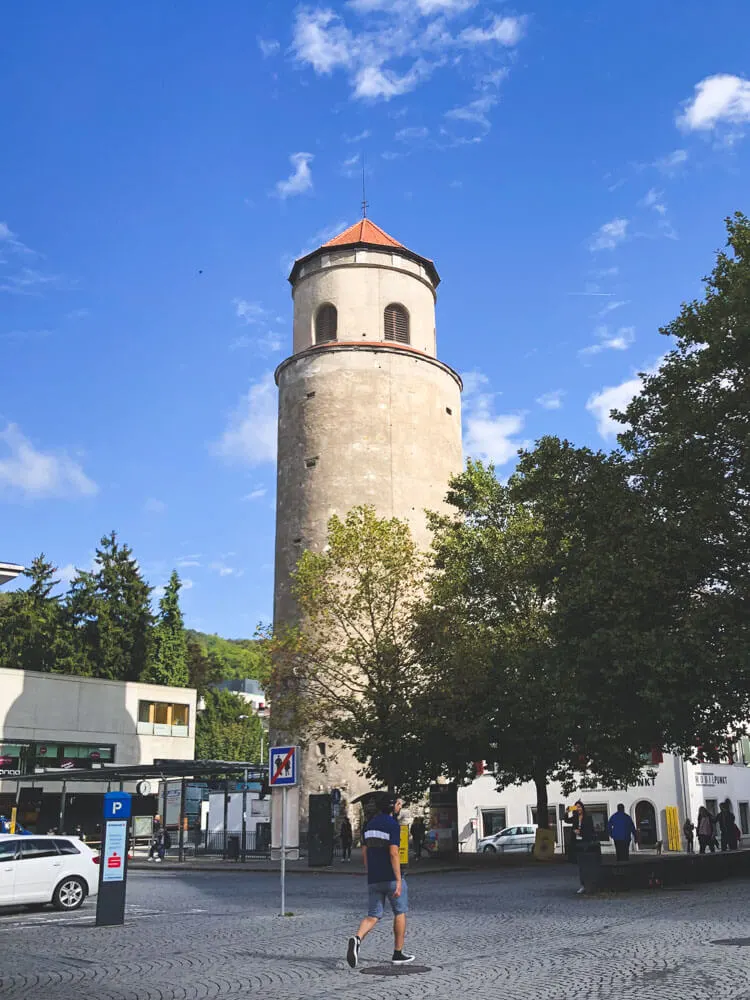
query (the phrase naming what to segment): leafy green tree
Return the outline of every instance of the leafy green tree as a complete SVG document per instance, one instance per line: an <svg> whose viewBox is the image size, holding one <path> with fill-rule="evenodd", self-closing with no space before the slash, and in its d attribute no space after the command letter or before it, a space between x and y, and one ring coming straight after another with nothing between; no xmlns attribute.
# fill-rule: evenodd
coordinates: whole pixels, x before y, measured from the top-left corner
<svg viewBox="0 0 750 1000"><path fill-rule="evenodd" d="M378 518L372 506L355 507L343 520L334 515L328 523L328 545L323 553L304 552L294 573L293 590L302 623L299 627L278 627L269 644L274 667L272 690L276 729L303 734L304 739L326 737L349 748L362 767L362 773L388 787L404 790L418 748L409 710L421 686L421 671L411 642L412 610L423 578L424 562L412 539L407 525L399 520Z"/></svg>
<svg viewBox="0 0 750 1000"><path fill-rule="evenodd" d="M153 683L181 687L187 686L189 682L189 672L187 660L187 644L182 615L179 603L180 580L177 572L173 571L159 603L159 615L153 633L153 654L143 674L141 679Z"/></svg>
<svg viewBox="0 0 750 1000"><path fill-rule="evenodd" d="M750 237L750 221L739 213L726 220L728 235L726 251L719 253L712 273L705 281L704 299L684 304L678 317L660 332L675 342L655 373L644 374L642 391L618 417L624 424L620 440L628 455L635 486L655 519L669 527L659 551L660 558L671 557L672 580L661 574L665 589L662 603L681 603L687 612L676 617L669 631L669 641L686 666L679 679L692 675L690 686L699 715L692 737L705 748L724 749L750 712L750 633L746 608L750 594Z"/></svg>
<svg viewBox="0 0 750 1000"><path fill-rule="evenodd" d="M186 660L188 672L188 686L196 689L199 697L214 684L223 679L220 665L211 656L206 654L199 643L190 632L186 632Z"/></svg>
<svg viewBox="0 0 750 1000"><path fill-rule="evenodd" d="M644 726L633 724L634 697L622 706L618 700L628 688L601 658L582 662L565 636L580 608L568 599L567 588L576 576L591 526L604 514L625 516L629 505L625 475L605 456L552 439L543 439L534 451L523 455L517 472L506 485L498 481L491 466L469 461L465 472L453 480L447 498L458 516L433 516L435 565L416 631L421 661L430 672L430 684L416 713L425 729L426 754L445 775L463 780L472 776L471 761L487 760L501 787L530 780L536 785L538 825L547 826L547 785L554 778L571 790L579 783L627 781L641 772L643 748L651 745Z"/></svg>
<svg viewBox="0 0 750 1000"><path fill-rule="evenodd" d="M95 568L91 571L79 571L72 584L65 603L68 620L77 637L80 658L90 664L92 676L117 680L139 680L149 663L153 618L150 606L150 587L143 579L137 562L128 546L119 543L115 531L102 538L95 557Z"/></svg>
<svg viewBox="0 0 750 1000"><path fill-rule="evenodd" d="M60 583L55 577L57 568L42 554L34 559L23 575L30 580L28 588L11 593L0 611L0 664L7 667L48 672L59 671L69 662L71 651L64 625L59 599L52 593Z"/></svg>
<svg viewBox="0 0 750 1000"><path fill-rule="evenodd" d="M195 754L197 759L233 760L242 761L259 761L263 730L261 720L252 712L252 707L238 695L228 691L207 689L202 697L205 707L199 712L196 728Z"/></svg>
<svg viewBox="0 0 750 1000"><path fill-rule="evenodd" d="M256 679L263 685L267 683L270 675L270 664L262 642L251 639L226 639L214 634L209 634L188 630L188 638L196 642L205 654L210 657L218 672L218 679Z"/></svg>

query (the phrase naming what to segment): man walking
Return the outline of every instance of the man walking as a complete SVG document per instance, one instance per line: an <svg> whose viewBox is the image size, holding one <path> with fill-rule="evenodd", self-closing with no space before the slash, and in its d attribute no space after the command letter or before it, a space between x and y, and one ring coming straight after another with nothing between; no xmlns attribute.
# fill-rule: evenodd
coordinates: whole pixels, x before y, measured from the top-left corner
<svg viewBox="0 0 750 1000"><path fill-rule="evenodd" d="M623 862L628 860L631 839L637 842L637 831L632 819L625 811L625 805L621 803L617 806L617 812L611 816L608 823L608 831L610 836L614 841L617 860Z"/></svg>
<svg viewBox="0 0 750 1000"><path fill-rule="evenodd" d="M357 934L348 939L347 962L352 969L357 966L361 944L366 935L374 928L383 915L386 898L393 913L394 950L392 960L393 965L405 965L414 961L414 956L403 952L408 906L408 890L406 881L402 879L399 853L400 839L399 825L392 814L397 800L384 793L380 801L380 812L368 822L363 835L363 860L367 871L368 887L368 914L360 923Z"/></svg>

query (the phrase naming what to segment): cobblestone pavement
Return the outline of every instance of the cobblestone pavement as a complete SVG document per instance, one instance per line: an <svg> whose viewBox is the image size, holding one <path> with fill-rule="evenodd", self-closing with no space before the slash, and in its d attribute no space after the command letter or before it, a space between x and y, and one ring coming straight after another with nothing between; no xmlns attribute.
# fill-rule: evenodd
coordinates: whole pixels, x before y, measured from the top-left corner
<svg viewBox="0 0 750 1000"><path fill-rule="evenodd" d="M385 920L364 943L360 971L349 970L344 961L345 942L363 912L365 880L345 876L290 876L287 903L294 916L278 917L278 878L270 874L133 872L129 878L127 922L123 928L94 928L92 903L73 915L25 910L0 914L0 996L5 1000L192 1000L262 997L266 1000L383 1000L384 996L441 1000L470 995L473 1000L567 999L581 993L588 1000L674 1000L716 995L725 1000L750 1000L750 880L617 896L579 898L574 870L565 866L481 873L447 873L412 879L407 947L429 971L385 979L379 972L390 971L390 925Z"/></svg>

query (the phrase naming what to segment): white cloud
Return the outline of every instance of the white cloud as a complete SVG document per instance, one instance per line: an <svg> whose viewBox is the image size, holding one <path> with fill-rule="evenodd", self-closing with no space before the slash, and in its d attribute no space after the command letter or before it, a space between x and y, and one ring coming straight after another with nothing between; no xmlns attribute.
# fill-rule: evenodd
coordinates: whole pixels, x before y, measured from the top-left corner
<svg viewBox="0 0 750 1000"><path fill-rule="evenodd" d="M590 238L589 245L589 249L594 252L606 249L613 249L617 246L626 238L629 220L622 218L616 218L602 225L598 231Z"/></svg>
<svg viewBox="0 0 750 1000"><path fill-rule="evenodd" d="M599 434L606 440L614 437L625 430L627 426L614 420L610 415L612 410L624 411L632 399L642 391L642 381L638 376L624 382L619 385L605 388L591 396L586 403L586 408L595 418Z"/></svg>
<svg viewBox="0 0 750 1000"><path fill-rule="evenodd" d="M584 348L578 353L582 356L588 356L597 354L607 350L627 350L635 340L635 328L631 326L622 327L611 334L607 326L600 326L595 331L595 335L599 338L598 342Z"/></svg>
<svg viewBox="0 0 750 1000"><path fill-rule="evenodd" d="M346 143L353 144L360 142L365 140L371 136L370 130L366 129L356 135L350 137L345 135L343 138Z"/></svg>
<svg viewBox="0 0 750 1000"><path fill-rule="evenodd" d="M69 587L73 580L78 574L78 569L72 562L58 568L54 576L63 584Z"/></svg>
<svg viewBox="0 0 750 1000"><path fill-rule="evenodd" d="M408 72L400 75L394 71L386 69L379 65L366 65L356 73L354 95L359 98L374 100L381 98L386 101L412 91L424 79L431 73L431 67L423 60L417 60Z"/></svg>
<svg viewBox="0 0 750 1000"><path fill-rule="evenodd" d="M6 457L0 457L0 488L19 492L28 498L89 496L98 493L98 487L84 472L79 463L64 453L55 454L38 451L15 424L8 424L0 434L0 446L5 445Z"/></svg>
<svg viewBox="0 0 750 1000"><path fill-rule="evenodd" d="M473 27L467 28L460 32L458 39L459 43L466 45L474 45L495 42L505 46L514 46L518 44L523 36L524 31L525 19L518 17L498 17L494 18L493 22L487 28Z"/></svg>
<svg viewBox="0 0 750 1000"><path fill-rule="evenodd" d="M565 390L558 389L543 394L536 399L537 404L546 409L553 410L562 408L562 398L565 394Z"/></svg>
<svg viewBox="0 0 750 1000"><path fill-rule="evenodd" d="M440 66L458 67L462 49L472 48L473 70L487 80L492 74L487 62L498 58L502 52L518 44L523 34L525 20L521 17L496 17L488 23L483 19L452 29L451 20L466 14L478 5L478 0L349 0L341 14L329 8L304 6L298 9L294 20L292 50L298 64L310 67L318 75L328 75L339 69L347 73L354 98L368 101L389 100L414 90ZM343 15L351 15L360 21L345 20Z"/></svg>
<svg viewBox="0 0 750 1000"><path fill-rule="evenodd" d="M350 65L353 57L354 41L349 31L333 11L301 9L297 15L294 28L293 47L297 59L301 62L310 64L318 74L330 74L334 68Z"/></svg>
<svg viewBox="0 0 750 1000"><path fill-rule="evenodd" d="M220 577L231 576L242 576L244 572L243 570L238 570L229 566L221 560L217 560L210 564L209 569L218 573Z"/></svg>
<svg viewBox="0 0 750 1000"><path fill-rule="evenodd" d="M36 256L36 253L23 243L4 221L0 221L0 248L14 253Z"/></svg>
<svg viewBox="0 0 750 1000"><path fill-rule="evenodd" d="M260 487L253 490L249 493L243 497L243 500L250 501L264 497L268 490L264 487Z"/></svg>
<svg viewBox="0 0 750 1000"><path fill-rule="evenodd" d="M664 216L667 210L663 200L663 192L655 188L651 188L644 197L639 204L644 207L652 208L658 214Z"/></svg>
<svg viewBox="0 0 750 1000"><path fill-rule="evenodd" d="M235 298L231 301L235 308L235 315L247 324L253 324L266 323L273 316L272 312L257 302L251 302L242 298Z"/></svg>
<svg viewBox="0 0 750 1000"><path fill-rule="evenodd" d="M670 239L677 240L678 236L667 215L667 207L663 199L663 192L652 187L638 204L642 207L650 208L657 215L657 226L661 235Z"/></svg>
<svg viewBox="0 0 750 1000"><path fill-rule="evenodd" d="M294 170L288 179L277 182L275 189L277 196L283 199L301 194L312 189L313 185L310 164L313 159L313 155L305 152L298 152L289 157Z"/></svg>
<svg viewBox="0 0 750 1000"><path fill-rule="evenodd" d="M490 130L491 124L487 114L497 103L497 97L487 94L470 102L466 105L454 108L444 113L446 118L478 125L486 132Z"/></svg>
<svg viewBox="0 0 750 1000"><path fill-rule="evenodd" d="M275 331L269 331L264 334L246 335L242 335L232 340L229 345L229 350L233 351L248 348L254 349L260 356L265 357L271 354L281 351L283 344L283 339L281 335Z"/></svg>
<svg viewBox="0 0 750 1000"><path fill-rule="evenodd" d="M194 586L194 582L192 579L185 577L180 580L181 585L181 589L184 591L191 590Z"/></svg>
<svg viewBox="0 0 750 1000"><path fill-rule="evenodd" d="M710 131L721 125L736 126L750 122L750 81L735 75L725 74L717 74L701 80L695 87L694 97L683 104L681 113L677 115L676 124L685 131Z"/></svg>
<svg viewBox="0 0 750 1000"><path fill-rule="evenodd" d="M688 154L686 150L682 149L678 149L655 161L652 166L667 176L673 176L685 164L688 159Z"/></svg>
<svg viewBox="0 0 750 1000"><path fill-rule="evenodd" d="M360 155L361 154L357 153L344 159L341 164L340 169L340 173L347 178L353 178L361 174Z"/></svg>
<svg viewBox="0 0 750 1000"><path fill-rule="evenodd" d="M190 556L177 560L176 565L179 568L200 567L201 563L197 557L191 557Z"/></svg>
<svg viewBox="0 0 750 1000"><path fill-rule="evenodd" d="M415 126L413 127L406 127L399 130L395 133L394 138L399 141L407 142L426 138L429 134L429 128Z"/></svg>
<svg viewBox="0 0 750 1000"><path fill-rule="evenodd" d="M473 371L461 375L464 385L463 402L464 450L467 456L491 462L496 465L502 465L511 460L525 443L515 437L522 429L524 422L523 416L519 414L497 414L493 413L495 393L483 391L489 382L484 373Z"/></svg>
<svg viewBox="0 0 750 1000"><path fill-rule="evenodd" d="M0 290L8 293L22 295L39 295L44 287L61 288L62 278L58 275L49 275L28 267L23 267L16 273L3 276L0 282Z"/></svg>
<svg viewBox="0 0 750 1000"><path fill-rule="evenodd" d="M618 300L607 303L603 306L601 310L596 314L599 319L610 313L628 304L628 300Z"/></svg>
<svg viewBox="0 0 750 1000"><path fill-rule="evenodd" d="M258 36L257 40L259 48L264 58L268 58L278 53L280 49L280 44L278 40L272 39L264 39Z"/></svg>
<svg viewBox="0 0 750 1000"><path fill-rule="evenodd" d="M252 466L275 461L277 440L277 398L273 374L268 372L248 390L230 416L227 427L219 440L212 447L213 453L226 460Z"/></svg>
<svg viewBox="0 0 750 1000"><path fill-rule="evenodd" d="M148 498L144 505L144 511L148 513L157 514L165 513L167 509L167 504L164 502L155 498Z"/></svg>

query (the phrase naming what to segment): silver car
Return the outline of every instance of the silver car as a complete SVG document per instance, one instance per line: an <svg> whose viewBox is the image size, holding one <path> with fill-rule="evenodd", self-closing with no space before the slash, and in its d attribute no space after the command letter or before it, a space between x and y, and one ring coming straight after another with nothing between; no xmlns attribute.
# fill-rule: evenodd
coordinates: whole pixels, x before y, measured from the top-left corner
<svg viewBox="0 0 750 1000"><path fill-rule="evenodd" d="M494 834L480 839L477 845L477 851L483 853L532 852L535 843L537 826L528 824L519 826L509 826Z"/></svg>

